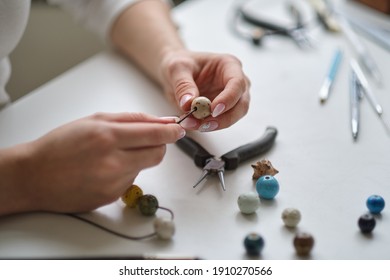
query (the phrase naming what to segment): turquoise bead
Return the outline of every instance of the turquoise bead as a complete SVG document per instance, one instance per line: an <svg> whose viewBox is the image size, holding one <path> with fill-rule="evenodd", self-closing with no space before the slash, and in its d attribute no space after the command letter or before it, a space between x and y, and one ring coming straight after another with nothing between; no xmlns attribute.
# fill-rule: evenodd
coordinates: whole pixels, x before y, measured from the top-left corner
<svg viewBox="0 0 390 280"><path fill-rule="evenodd" d="M247 235L244 240L244 244L247 254L255 256L256 255L260 255L261 252L264 246L264 239L259 234L255 233L251 233Z"/></svg>
<svg viewBox="0 0 390 280"><path fill-rule="evenodd" d="M256 183L256 189L260 197L264 199L272 199L276 196L279 191L279 185L278 181L272 176L270 175L266 175L259 178Z"/></svg>
<svg viewBox="0 0 390 280"><path fill-rule="evenodd" d="M381 196L377 195L372 195L367 199L366 204L367 208L369 209L370 213L374 214L378 214L383 210L385 206L385 202L383 198Z"/></svg>

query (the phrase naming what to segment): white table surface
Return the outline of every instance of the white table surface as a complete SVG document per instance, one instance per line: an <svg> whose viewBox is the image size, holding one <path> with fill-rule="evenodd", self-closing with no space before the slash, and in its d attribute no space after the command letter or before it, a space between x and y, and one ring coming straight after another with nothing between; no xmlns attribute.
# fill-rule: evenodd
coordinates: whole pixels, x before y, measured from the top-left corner
<svg viewBox="0 0 390 280"><path fill-rule="evenodd" d="M250 232L257 232L265 238L265 246L260 259L297 259L292 243L295 231L305 231L313 234L316 241L310 259L390 259L390 214L388 206L377 219L377 225L372 235L366 236L360 233L357 224L358 217L367 211L365 201L371 194L378 194L390 201L390 137L366 100L361 101L361 131L357 142L352 141L349 119L348 59L353 53L348 42L340 35L327 34L320 29L314 30L318 46L315 50L302 51L288 39L277 37L268 39L261 49L233 35L227 27L233 1L219 0L192 0L176 8L174 14L183 37L189 48L204 51L229 52L240 58L251 81L251 107L246 117L230 128L218 132L189 134L212 153L219 155L261 136L267 126L276 126L279 133L274 147L266 154L243 163L235 170L225 172L227 191L222 192L217 178L210 179L196 189L191 187L202 171L175 145L169 145L164 161L158 166L143 171L135 182L147 193L155 195L162 206L172 209L175 214L176 234L170 242L153 239L134 241L122 239L67 216L44 213L23 214L0 218L0 258L109 256L143 254L191 255L206 259L247 259L242 239ZM36 138L61 124L97 112L142 111L161 116L177 114L176 110L163 97L160 90L132 65L117 54L106 52L95 56L34 91L0 112L0 146L5 147ZM263 202L255 215L240 214L236 201L241 193L255 191L251 164L263 158L269 159L280 172L276 177L280 184L280 192L274 200ZM120 200L84 216L131 236L151 232L153 219L140 216L136 210L126 209ZM390 71L390 55L385 50L362 38L369 48L385 78L382 88L372 85L386 113L390 114L390 82L387 78ZM344 59L331 97L324 106L319 103L318 92L336 47L344 49ZM281 212L288 207L296 207L302 212L302 220L297 229L291 231L282 225ZM157 216L167 215L165 211L158 210Z"/></svg>

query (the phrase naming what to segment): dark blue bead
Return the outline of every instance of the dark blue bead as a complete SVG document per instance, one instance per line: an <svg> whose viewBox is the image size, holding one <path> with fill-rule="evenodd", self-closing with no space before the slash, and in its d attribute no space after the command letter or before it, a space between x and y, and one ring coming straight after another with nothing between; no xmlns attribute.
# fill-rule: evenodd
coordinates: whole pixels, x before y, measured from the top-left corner
<svg viewBox="0 0 390 280"><path fill-rule="evenodd" d="M381 196L377 195L372 195L367 199L366 203L367 207L372 214L378 214L383 210L385 206L385 202L383 198Z"/></svg>
<svg viewBox="0 0 390 280"><path fill-rule="evenodd" d="M371 233L375 227L376 223L375 218L370 214L365 214L361 216L360 217L358 221L358 225L362 233Z"/></svg>
<svg viewBox="0 0 390 280"><path fill-rule="evenodd" d="M261 252L264 246L264 240L260 235L255 233L251 233L246 236L244 240L244 244L246 251L248 255L260 255Z"/></svg>
<svg viewBox="0 0 390 280"><path fill-rule="evenodd" d="M272 176L270 175L266 175L259 178L256 183L256 189L260 197L264 199L272 199L276 196L279 191L279 185L278 181Z"/></svg>

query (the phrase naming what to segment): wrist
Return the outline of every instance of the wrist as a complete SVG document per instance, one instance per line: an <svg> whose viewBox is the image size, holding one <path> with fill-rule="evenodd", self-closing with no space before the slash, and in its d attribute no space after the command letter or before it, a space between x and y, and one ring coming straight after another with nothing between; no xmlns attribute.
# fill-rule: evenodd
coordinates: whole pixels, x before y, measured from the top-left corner
<svg viewBox="0 0 390 280"><path fill-rule="evenodd" d="M34 209L33 204L33 200L31 195L33 186L29 183L31 176L28 175L29 172L28 163L30 155L28 144L20 144L13 147L0 150L0 179L1 177L0 186L0 216L4 215L31 211Z"/></svg>

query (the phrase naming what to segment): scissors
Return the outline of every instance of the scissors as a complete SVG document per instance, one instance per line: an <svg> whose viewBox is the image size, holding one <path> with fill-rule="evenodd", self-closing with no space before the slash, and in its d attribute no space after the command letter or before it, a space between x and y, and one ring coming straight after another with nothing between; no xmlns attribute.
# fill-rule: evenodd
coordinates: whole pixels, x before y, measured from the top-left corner
<svg viewBox="0 0 390 280"><path fill-rule="evenodd" d="M277 129L274 127L267 127L262 137L254 141L239 147L225 154L218 158L211 154L195 141L189 137L185 136L176 142L179 148L183 150L188 155L193 158L196 166L203 168L203 172L198 181L195 183L194 188L200 184L206 177L212 174L217 174L219 178L221 186L224 191L226 190L224 178L224 170L231 170L236 169L241 162L266 152L273 146L277 135Z"/></svg>

